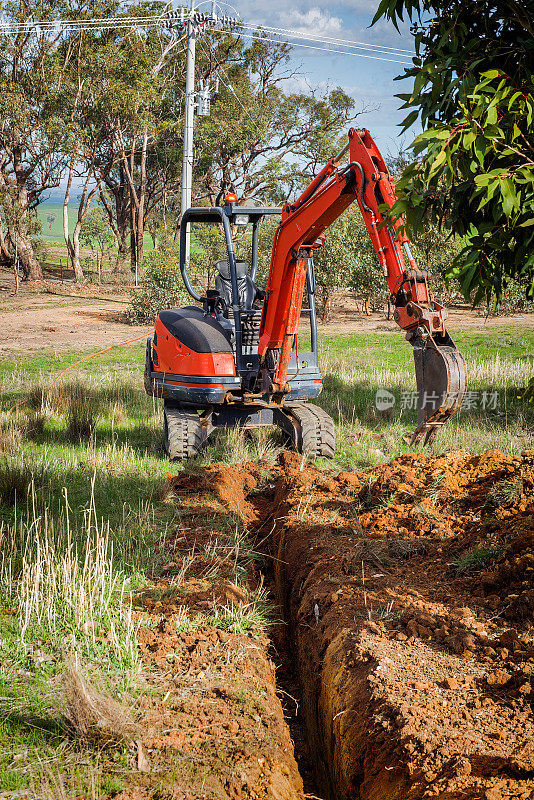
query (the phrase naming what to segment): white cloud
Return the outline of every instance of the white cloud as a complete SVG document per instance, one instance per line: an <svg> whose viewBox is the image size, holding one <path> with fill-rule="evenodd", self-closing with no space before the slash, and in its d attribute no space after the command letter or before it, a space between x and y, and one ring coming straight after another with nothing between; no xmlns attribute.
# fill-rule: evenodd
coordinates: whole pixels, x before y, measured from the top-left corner
<svg viewBox="0 0 534 800"><path fill-rule="evenodd" d="M312 32L317 35L324 36L339 36L343 30L343 23L341 18L327 14L315 6L304 13L294 8L290 11L279 11L279 18L281 27L287 28L300 33L308 33Z"/></svg>

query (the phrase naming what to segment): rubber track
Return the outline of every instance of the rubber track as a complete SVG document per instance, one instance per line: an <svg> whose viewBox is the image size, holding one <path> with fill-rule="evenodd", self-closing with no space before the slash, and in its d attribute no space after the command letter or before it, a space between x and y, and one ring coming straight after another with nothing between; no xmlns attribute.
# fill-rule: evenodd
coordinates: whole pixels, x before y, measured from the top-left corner
<svg viewBox="0 0 534 800"><path fill-rule="evenodd" d="M165 446L166 452L170 460L190 458L198 454L202 447L202 434L200 417L194 412L188 412L177 409L165 408L164 412L166 425Z"/></svg>
<svg viewBox="0 0 534 800"><path fill-rule="evenodd" d="M294 404L290 409L301 425L302 437L302 452L312 458L321 456L333 458L335 453L335 431L333 419L322 408L310 403Z"/></svg>
<svg viewBox="0 0 534 800"><path fill-rule="evenodd" d="M148 370L146 365L143 376L143 380L145 392L149 395L154 395L154 390L149 368Z"/></svg>

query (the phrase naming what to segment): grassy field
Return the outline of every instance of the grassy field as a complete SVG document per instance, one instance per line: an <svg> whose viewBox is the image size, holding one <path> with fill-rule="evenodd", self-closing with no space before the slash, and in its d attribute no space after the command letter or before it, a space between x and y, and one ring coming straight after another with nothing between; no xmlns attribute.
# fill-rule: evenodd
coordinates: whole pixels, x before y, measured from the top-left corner
<svg viewBox="0 0 534 800"><path fill-rule="evenodd" d="M51 243L64 243L63 226L63 204L59 202L49 202L41 204L37 208L37 215L43 226L42 237ZM73 220L78 207L71 203L69 206L69 219ZM72 229L71 221L68 226Z"/></svg>
<svg viewBox="0 0 534 800"><path fill-rule="evenodd" d="M82 357L79 352L41 355L0 362L1 411L0 416L0 528L2 539L0 620L2 627L0 661L0 793L39 787L46 797L68 797L68 791L81 797L109 797L111 762L117 787L128 755L126 743L92 744L74 737L69 692L78 668L102 691L110 693L135 713L144 688L135 647L135 623L130 614L129 596L150 577L157 576L165 555L162 545L166 531L180 524L180 507L167 501L166 478L184 468L164 458L161 403L143 394L144 342L116 349L84 363L54 383L59 372ZM411 449L404 439L415 426L416 411L401 404L416 387L411 349L401 336L387 333L325 335L321 338L324 391L319 402L336 420L338 448L335 462L321 461L324 469L357 468L379 463ZM471 396L467 408L445 427L433 447L435 453L451 447L479 451L494 447L513 454L534 447L534 408L517 397L534 373L534 331L506 327L457 335L457 342L468 363ZM263 431L250 438L237 431L216 434L207 449L190 468L218 460L230 463L259 458L274 461L282 445L279 436ZM374 406L377 389L392 391L397 401L385 416Z"/></svg>
<svg viewBox="0 0 534 800"><path fill-rule="evenodd" d="M62 246L65 243L63 230L63 204L60 202L48 202L40 204L37 208L37 215L43 226L41 237L51 245L57 244ZM78 207L75 203L70 203L68 207L69 219L69 229L72 233ZM144 237L144 249L146 253L153 249L153 240L147 232Z"/></svg>

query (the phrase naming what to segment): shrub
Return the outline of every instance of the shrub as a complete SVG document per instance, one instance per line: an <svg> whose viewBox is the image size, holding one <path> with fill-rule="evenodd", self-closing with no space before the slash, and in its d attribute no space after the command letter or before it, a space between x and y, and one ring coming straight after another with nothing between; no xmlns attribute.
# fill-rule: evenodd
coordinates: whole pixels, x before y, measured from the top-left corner
<svg viewBox="0 0 534 800"><path fill-rule="evenodd" d="M184 305L189 297L183 284L179 268L179 261L175 250L166 248L153 251L146 256L146 269L137 291L132 294L130 307L126 311L127 321L133 324L152 323L160 310L167 309Z"/></svg>

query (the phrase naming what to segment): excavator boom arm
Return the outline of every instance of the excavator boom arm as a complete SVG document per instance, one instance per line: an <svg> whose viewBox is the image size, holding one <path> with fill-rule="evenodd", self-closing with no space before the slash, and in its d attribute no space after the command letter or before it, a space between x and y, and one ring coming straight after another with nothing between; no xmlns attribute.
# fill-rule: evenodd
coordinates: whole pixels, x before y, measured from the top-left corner
<svg viewBox="0 0 534 800"><path fill-rule="evenodd" d="M387 282L395 308L394 320L406 333L414 349L418 395L419 424L412 441L431 440L439 427L460 405L466 386L466 370L464 361L445 329L446 311L434 301L429 289L427 273L418 269L411 252L410 243L400 220L390 225L379 208L384 205L391 207L396 199L389 171L369 131L351 128L348 144L337 157L331 159L295 202L285 205L273 245L267 292L260 328L259 354L262 362L271 351L275 365L272 388L282 395L287 391L287 372L291 353L298 329L308 260L322 244L324 232L356 199ZM344 167L339 166L340 159L348 150L350 163Z"/></svg>

